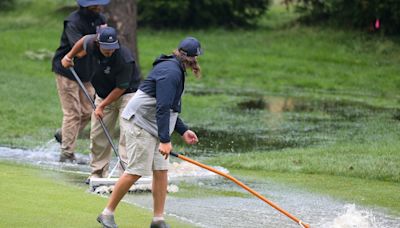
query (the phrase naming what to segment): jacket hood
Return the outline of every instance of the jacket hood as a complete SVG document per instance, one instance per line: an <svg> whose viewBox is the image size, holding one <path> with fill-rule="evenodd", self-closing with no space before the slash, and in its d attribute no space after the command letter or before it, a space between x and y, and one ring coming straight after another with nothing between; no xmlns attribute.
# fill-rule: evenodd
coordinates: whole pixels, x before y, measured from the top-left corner
<svg viewBox="0 0 400 228"><path fill-rule="evenodd" d="M153 67L160 63L160 62L169 61L175 62L175 63L179 65L180 68L184 71L185 71L185 68L183 67L183 63L176 58L177 57L173 55L169 55L161 54L158 58L157 57L153 63Z"/></svg>

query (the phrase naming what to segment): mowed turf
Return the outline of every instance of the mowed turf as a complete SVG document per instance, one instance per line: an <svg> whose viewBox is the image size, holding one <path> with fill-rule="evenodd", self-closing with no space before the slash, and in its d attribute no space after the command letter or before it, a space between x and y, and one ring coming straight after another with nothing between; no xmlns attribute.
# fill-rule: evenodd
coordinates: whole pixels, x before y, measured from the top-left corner
<svg viewBox="0 0 400 228"><path fill-rule="evenodd" d="M100 213L106 204L107 199L93 194L87 193L85 188L76 186L72 186L60 180L51 179L51 175L45 170L8 163L0 162L0 177L1 181L0 190L0 227L100 227L96 220L98 213ZM152 217L152 212L145 209L135 207L125 203L121 203L116 213L116 221L119 227L148 227ZM172 227L192 227L192 226L178 222L174 219L168 217L168 221Z"/></svg>
<svg viewBox="0 0 400 228"><path fill-rule="evenodd" d="M158 54L170 52L184 36L193 35L201 40L206 53L200 58L203 74L202 80L196 80L190 75L187 82L188 93L184 97L183 117L191 127L210 126L215 130L239 131L252 125L262 128L269 127L248 119L250 115L233 116L232 110L238 101L232 93L244 91L314 99L358 102L380 108L398 108L400 85L400 54L399 37L387 37L355 31L333 29L326 26L305 26L290 22L296 16L286 11L282 5L274 5L266 16L261 27L253 30L237 30L211 29L190 31L184 30L154 30L147 28L138 28L138 39L140 63L144 77L151 68L151 63ZM273 177L263 174L263 178L284 182L294 176L297 181L295 185L355 202L385 207L400 211L397 195L400 191L399 182L399 114L385 120L366 118L367 125L361 124L351 131L342 130L338 133L344 141L333 139L334 144L325 144L315 148L295 148L272 151L251 151L234 156L221 154L207 164L220 165L244 175L248 172L277 174ZM0 13L0 107L0 145L21 148L31 148L44 145L52 136L56 128L60 128L62 117L50 59L58 45L62 26L61 22L68 12L59 10L63 4L75 3L65 0L23 0L14 12ZM24 180L19 185L2 182L2 198L7 199L10 192L22 199L27 195L36 196L40 191ZM10 200L1 200L3 207L0 212L0 227L6 226L3 218L13 217L9 221L26 220L24 214L10 208ZM63 210L73 213L85 209L76 205L78 200L65 201L63 205L42 214L50 216L57 211ZM89 153L88 130L78 141L78 152ZM86 218L88 222L82 226L94 226L93 222L97 212L105 205L104 201L89 210L92 214ZM210 91L221 91L222 95L196 96L189 91ZM36 204L23 200L19 204L30 208L31 213L43 210ZM44 59L27 57L29 51L39 54L43 49L51 55ZM70 191L74 191L86 198L92 197L82 189L71 187ZM131 227L136 220L128 216L130 220L118 217L117 222L124 222ZM50 198L50 193L42 191L41 198ZM66 192L70 187L65 183L61 188ZM6 223L13 227L20 227L25 225ZM337 188L344 183L348 184L346 188ZM14 172L12 165L2 169L10 168L9 172ZM149 214L143 224L148 225ZM47 226L58 227L51 222ZM200 142L204 139L199 134Z"/></svg>

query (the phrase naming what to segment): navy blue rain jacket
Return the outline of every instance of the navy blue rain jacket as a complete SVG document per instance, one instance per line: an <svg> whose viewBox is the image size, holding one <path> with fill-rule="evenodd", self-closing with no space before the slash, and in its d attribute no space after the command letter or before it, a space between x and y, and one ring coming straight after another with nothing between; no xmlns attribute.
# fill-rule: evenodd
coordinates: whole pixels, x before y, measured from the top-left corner
<svg viewBox="0 0 400 228"><path fill-rule="evenodd" d="M152 70L140 86L139 89L149 95L156 98L156 115L158 131L158 135L160 139L160 142L165 143L170 142L169 128L170 110L180 113L181 111L181 97L183 93L186 73L185 69L180 61L174 55L162 55L154 61ZM175 129L181 136L188 128L178 116L174 131Z"/></svg>

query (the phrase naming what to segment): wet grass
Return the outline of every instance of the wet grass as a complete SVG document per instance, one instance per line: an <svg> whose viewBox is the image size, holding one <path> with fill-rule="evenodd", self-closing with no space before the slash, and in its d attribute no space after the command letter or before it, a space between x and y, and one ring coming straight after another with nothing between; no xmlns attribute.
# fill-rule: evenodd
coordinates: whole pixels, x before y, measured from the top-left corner
<svg viewBox="0 0 400 228"><path fill-rule="evenodd" d="M344 145L336 145L328 147L324 147L318 146L313 148L301 149L288 149L280 151L243 153L237 154L232 154L220 156L210 161L213 164L219 165L236 169L268 171L276 172L289 173L320 174L336 176L358 177L356 178L395 182L400 183L400 155L395 146L400 146L398 142L393 141L393 145L388 145L384 142L373 143L356 146L350 144Z"/></svg>
<svg viewBox="0 0 400 228"><path fill-rule="evenodd" d="M221 137L213 136L204 140L214 140L236 148L228 154L218 156L210 161L224 167L257 170L297 173L336 175L395 182L400 182L400 159L398 135L400 124L395 117L398 111L391 109L385 109L368 106L364 104L339 102L325 102L309 100L305 102L277 102L280 104L279 118L274 117L271 107L255 111L240 113L246 120L247 129L240 132L226 130ZM274 123L265 127L253 126L252 121L259 125L260 121ZM219 150L209 146L208 150L214 152ZM240 140L248 142L237 145L233 142L242 142ZM275 143L273 147L267 147L268 143ZM273 100L269 98L266 103ZM257 146L262 145L262 150Z"/></svg>
<svg viewBox="0 0 400 228"><path fill-rule="evenodd" d="M203 116L201 125L208 122L230 127L234 130L245 127L242 120L234 121L234 115L223 111L225 100L235 100L229 94L245 91L264 95L270 94L290 96L338 98L362 102L376 106L395 107L399 102L398 91L400 84L397 75L400 69L398 65L400 48L396 39L391 39L364 35L359 33L301 26L271 26L271 22L282 23L277 18L277 11L285 17L292 17L279 6L273 8L265 27L253 30L239 30L229 31L217 29L194 31L156 31L142 27L138 32L141 65L144 74L150 70L152 60L161 53L169 53L180 39L188 34L196 36L204 43L205 54L200 60L203 67L203 79L195 80L191 75L188 80L188 91L203 91L216 90L227 95L223 100L190 99L185 104L184 109L189 121L193 121L191 116ZM70 4L65 1L37 1L21 1L18 11L0 14L0 26L2 33L0 40L0 49L2 53L0 57L0 96L7 98L0 101L1 106L0 145L30 147L46 142L61 123L61 114L53 75L50 70L50 59L32 59L25 55L29 51L38 52L43 49L52 52L57 48L62 27L62 19L67 12L60 13L59 8ZM192 107L212 105L211 113L197 109L195 113ZM88 152L86 143L81 143L79 151ZM219 118L218 114L225 114ZM200 125L195 122L195 127Z"/></svg>
<svg viewBox="0 0 400 228"><path fill-rule="evenodd" d="M347 201L347 202L370 206L382 210L388 209L390 213L396 216L400 216L400 208L398 203L400 200L400 195L395 193L400 190L400 184L386 181L368 180L357 178L341 176L337 176L318 174L290 173L282 172L256 171L240 169L234 170L230 170L233 174L249 180L266 181L266 180L275 181L278 183L285 183L286 187L293 187L302 189L325 195L327 194L336 198Z"/></svg>
<svg viewBox="0 0 400 228"><path fill-rule="evenodd" d="M178 148L193 156L214 156L221 152L240 153L259 151L265 152L289 148L304 148L321 145L326 147L344 144L351 142L361 145L372 140L377 141L397 140L396 132L399 130L398 109L378 107L363 103L341 99L332 100L325 98L316 99L296 97L270 96L247 96L216 94L204 95L196 95L188 94L184 99L185 109L182 117L188 119L188 123L199 133L200 143L192 147L186 147L180 143ZM396 144L389 144L392 149L397 148ZM177 136L175 142L180 142ZM185 112L186 108L191 112Z"/></svg>
<svg viewBox="0 0 400 228"><path fill-rule="evenodd" d="M48 171L40 170L35 168L0 162L0 174L2 182L0 186L0 211L1 215L0 226L3 227L93 227L98 225L96 218L106 204L106 198L102 198L85 192L85 189L80 187L72 187L61 180L51 179L49 177ZM123 203L121 204L116 212L116 221L119 226L124 227L145 227L149 225L152 217L152 212ZM169 217L168 220L173 227L193 227Z"/></svg>
<svg viewBox="0 0 400 228"><path fill-rule="evenodd" d="M261 180L272 180L286 183L312 191L337 197L344 200L365 205L386 208L400 215L399 195L397 193L400 189L400 164L399 143L396 135L390 140L382 140L381 135L377 132L377 139L370 138L369 142L349 144L338 144L299 149L289 149L266 152L259 152L228 154L205 160L207 164L223 166L240 175L248 175L244 178L251 179L254 174Z"/></svg>
<svg viewBox="0 0 400 228"><path fill-rule="evenodd" d="M395 186L399 183L399 155L400 147L398 134L400 126L399 96L400 48L398 37L390 38L368 35L353 31L333 30L329 28L300 26L289 22L294 16L284 11L281 6L275 6L263 22L263 26L254 30L228 30L218 29L191 31L156 31L146 28L140 28L138 34L140 61L144 74L150 70L153 59L161 53L169 53L181 38L189 34L198 37L203 43L205 55L200 58L204 77L200 80L189 77L183 103L183 117L190 126L199 133L200 144L191 148L177 143L174 148L191 156L212 156L212 163L246 171L279 172L283 182L291 175L299 175L299 185L307 186L306 180L313 175L329 176L332 184L338 184L345 178L356 178L359 187L341 192L349 199L357 198L357 189L369 189L370 181L387 181ZM61 21L67 12L57 10L65 5L71 5L66 1L39 1L21 0L16 12L0 13L0 97L0 145L30 148L41 145L51 139L54 132L60 126L62 117L49 57L39 58L40 53L52 52L57 48L62 27ZM375 192L382 195L383 204L367 196L366 203L392 207L390 193L397 194L396 188L381 189L376 185ZM88 153L88 130L78 142L78 152ZM334 195L340 195L340 190L333 191L315 182L315 189ZM27 55L28 51L39 54L37 58Z"/></svg>
<svg viewBox="0 0 400 228"><path fill-rule="evenodd" d="M218 183L214 181L210 181L204 182L200 181L196 183L190 182L180 182L179 185L179 191L176 193L171 193L170 195L172 196L186 198L199 198L220 197L249 197L249 195L242 192L235 191L222 188L221 187L221 183Z"/></svg>

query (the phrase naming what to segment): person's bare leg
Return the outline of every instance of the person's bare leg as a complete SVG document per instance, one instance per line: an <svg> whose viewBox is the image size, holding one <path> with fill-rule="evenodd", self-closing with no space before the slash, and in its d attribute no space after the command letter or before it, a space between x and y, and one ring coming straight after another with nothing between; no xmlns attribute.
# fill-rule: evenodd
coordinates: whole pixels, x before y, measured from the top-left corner
<svg viewBox="0 0 400 228"><path fill-rule="evenodd" d="M167 191L168 179L167 174L168 170L160 170L156 171L153 171L153 181L152 185L153 203L153 209L154 217L163 217Z"/></svg>
<svg viewBox="0 0 400 228"><path fill-rule="evenodd" d="M124 196L128 191L129 189L141 176L124 173L119 179L115 186L115 187L111 195L107 204L106 208L111 211L114 212L118 204Z"/></svg>

